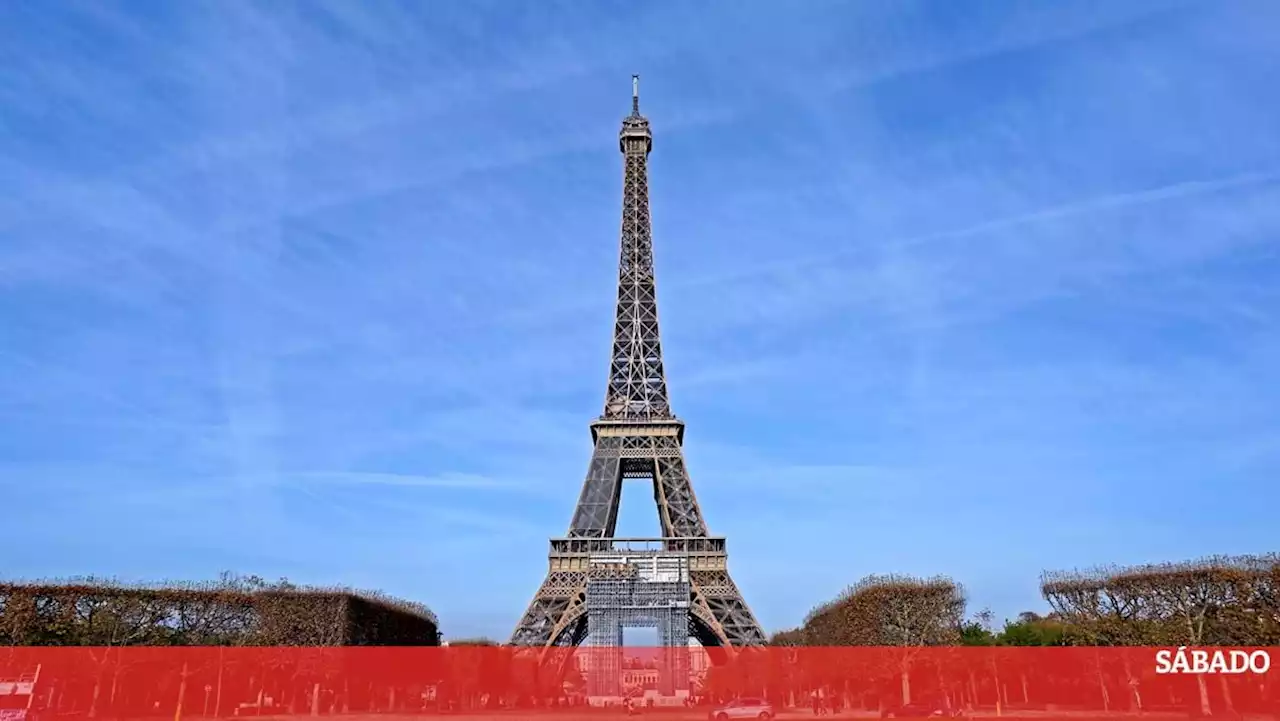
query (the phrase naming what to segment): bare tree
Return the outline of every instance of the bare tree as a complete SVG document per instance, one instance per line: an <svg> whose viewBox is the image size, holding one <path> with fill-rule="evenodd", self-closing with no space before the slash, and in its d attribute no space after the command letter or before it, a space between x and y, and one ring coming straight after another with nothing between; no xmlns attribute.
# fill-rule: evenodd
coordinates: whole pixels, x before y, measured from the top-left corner
<svg viewBox="0 0 1280 721"><path fill-rule="evenodd" d="M0 583L0 643L7 645L87 645L107 647L138 645L261 645L306 646L410 644L438 645L438 618L423 605L344 587L300 587L283 580L269 583L257 577L224 576L210 583L167 582L130 586L111 579L88 578Z"/></svg>
<svg viewBox="0 0 1280 721"><path fill-rule="evenodd" d="M1117 568L1112 567L1081 571L1045 573L1042 579L1041 593L1058 615L1068 622L1077 643L1092 645L1138 646L1143 645L1192 646L1213 645L1269 645L1280 639L1280 608L1277 604L1276 582L1280 577L1280 556L1271 554L1259 556L1216 556L1193 561ZM1136 706L1141 709L1140 677L1126 662L1124 672ZM1204 676L1197 676L1201 713L1211 712ZM1230 692L1223 681L1224 700L1230 705Z"/></svg>
<svg viewBox="0 0 1280 721"><path fill-rule="evenodd" d="M910 665L920 647L953 645L959 641L966 600L963 589L947 577L920 578L896 575L867 577L850 587L836 599L813 610L805 620L804 630L811 642L834 646L879 646L896 647L894 674L899 678L903 704L911 702Z"/></svg>

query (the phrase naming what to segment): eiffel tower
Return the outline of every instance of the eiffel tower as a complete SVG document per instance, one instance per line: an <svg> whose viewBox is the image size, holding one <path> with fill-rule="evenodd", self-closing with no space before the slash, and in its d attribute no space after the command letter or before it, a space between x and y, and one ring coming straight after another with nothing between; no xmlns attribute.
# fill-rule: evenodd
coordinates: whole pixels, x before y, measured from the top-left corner
<svg viewBox="0 0 1280 721"><path fill-rule="evenodd" d="M653 143L648 121L639 111L638 76L633 76L632 113L623 120L618 143L625 162L619 279L609 378L603 414L590 425L594 448L584 484L565 539L552 539L548 573L511 637L512 646L570 647L580 645L598 625L588 591L591 580L619 573L629 560L651 559L656 572L660 560L679 560L685 600L667 598L660 603L667 612L676 607L687 617L687 627L666 633L667 645L677 646L694 637L705 647L731 650L765 643L762 630L728 572L725 538L710 535L691 483L682 454L684 423L671 412L662 357L656 301L646 162ZM659 539L620 539L614 537L623 480L651 480L663 537ZM614 636L621 644L621 629Z"/></svg>

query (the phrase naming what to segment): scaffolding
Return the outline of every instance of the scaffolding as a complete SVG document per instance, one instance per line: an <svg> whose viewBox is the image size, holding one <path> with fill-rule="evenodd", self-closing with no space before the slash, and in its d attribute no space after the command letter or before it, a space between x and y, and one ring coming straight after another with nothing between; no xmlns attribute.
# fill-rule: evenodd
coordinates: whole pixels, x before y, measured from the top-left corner
<svg viewBox="0 0 1280 721"><path fill-rule="evenodd" d="M612 554L593 555L590 560L585 600L588 621L586 678L588 696L599 700L618 699L634 695L639 691L628 683L623 635L625 628L657 628L658 648L641 650L657 674L656 692L659 696L672 697L687 695L690 683L690 672L688 664L689 620L691 593L688 557L682 554L647 553L635 556Z"/></svg>

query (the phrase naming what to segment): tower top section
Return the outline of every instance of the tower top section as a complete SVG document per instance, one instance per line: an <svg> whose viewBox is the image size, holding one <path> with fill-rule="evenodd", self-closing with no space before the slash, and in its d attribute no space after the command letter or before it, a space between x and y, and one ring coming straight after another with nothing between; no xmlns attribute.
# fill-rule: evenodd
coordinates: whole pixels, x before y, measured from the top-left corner
<svg viewBox="0 0 1280 721"><path fill-rule="evenodd" d="M619 135L619 150L625 154L649 153L652 148L652 136L647 119L639 113L639 75L635 73L632 77L633 90L632 107L632 113L622 121L622 128Z"/></svg>
<svg viewBox="0 0 1280 721"><path fill-rule="evenodd" d="M604 412L600 421L655 422L671 424L676 420L671 412L662 358L655 286L647 169L647 158L651 145L651 135L647 119L639 115L638 76L633 76L633 113L623 120L619 140L624 168L618 292L609 379Z"/></svg>

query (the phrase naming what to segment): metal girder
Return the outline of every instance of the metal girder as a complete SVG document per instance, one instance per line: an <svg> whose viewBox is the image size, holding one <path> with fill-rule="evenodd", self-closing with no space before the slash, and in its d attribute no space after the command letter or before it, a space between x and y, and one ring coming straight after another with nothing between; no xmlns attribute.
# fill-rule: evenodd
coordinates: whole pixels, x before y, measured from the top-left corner
<svg viewBox="0 0 1280 721"><path fill-rule="evenodd" d="M567 535L571 543L592 543L572 539L614 539L623 480L650 479L667 551L674 548L672 539L710 539L683 457L684 424L671 411L663 363L658 320L647 176L647 158L653 144L648 120L639 113L638 77L631 114L623 120L618 143L624 158L624 184L617 300L609 375L603 414L590 426L595 447ZM707 646L738 647L764 644L765 635L728 572L723 539L715 539L717 551L701 556L690 572L689 632ZM585 564L574 565L553 543L549 573L513 632L511 644L549 647L581 644L588 632L587 586L590 574Z"/></svg>

